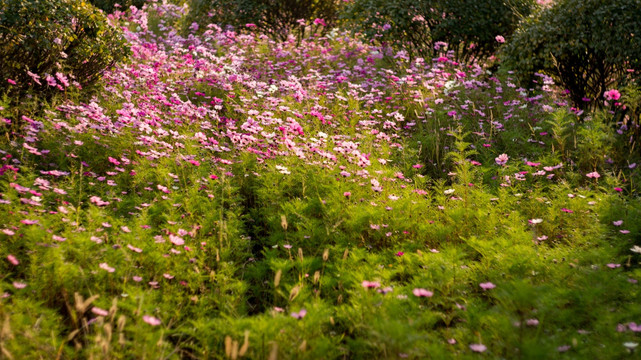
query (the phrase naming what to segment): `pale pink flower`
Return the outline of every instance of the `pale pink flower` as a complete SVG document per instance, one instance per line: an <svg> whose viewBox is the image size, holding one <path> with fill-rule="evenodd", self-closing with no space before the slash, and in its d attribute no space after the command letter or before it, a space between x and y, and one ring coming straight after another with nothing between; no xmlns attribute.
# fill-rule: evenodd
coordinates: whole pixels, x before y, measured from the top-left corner
<svg viewBox="0 0 641 360"><path fill-rule="evenodd" d="M148 315L144 315L143 317L143 321L149 324L149 325L156 326L161 324L160 318L159 320L158 318Z"/></svg>
<svg viewBox="0 0 641 360"><path fill-rule="evenodd" d="M99 266L102 269L110 273L111 273L115 272L115 268L111 267L106 263L100 263Z"/></svg>
<svg viewBox="0 0 641 360"><path fill-rule="evenodd" d="M417 297L431 297L433 296L433 292L427 290L422 288L416 288L413 290L413 294Z"/></svg>
<svg viewBox="0 0 641 360"><path fill-rule="evenodd" d="M184 240L181 237L170 234L169 237L171 243L177 246L180 246L184 244Z"/></svg>
<svg viewBox="0 0 641 360"><path fill-rule="evenodd" d="M485 282L487 283L480 283L479 286L484 290L492 289L496 287L496 285L490 282Z"/></svg>
<svg viewBox="0 0 641 360"><path fill-rule="evenodd" d="M7 257L7 259L11 264L15 266L19 265L20 262L19 261L14 255L10 254Z"/></svg>
<svg viewBox="0 0 641 360"><path fill-rule="evenodd" d="M108 311L101 308L95 307L94 306L91 310L95 315L102 316L106 316L110 313Z"/></svg>

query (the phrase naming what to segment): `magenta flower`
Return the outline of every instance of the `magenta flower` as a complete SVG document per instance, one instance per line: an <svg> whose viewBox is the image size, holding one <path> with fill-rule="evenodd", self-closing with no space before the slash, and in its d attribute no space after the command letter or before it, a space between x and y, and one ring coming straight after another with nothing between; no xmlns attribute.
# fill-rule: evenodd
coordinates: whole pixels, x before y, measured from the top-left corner
<svg viewBox="0 0 641 360"><path fill-rule="evenodd" d="M613 89L606 91L604 94L605 99L608 100L613 100L615 101L620 99L621 95L619 91L615 89Z"/></svg>

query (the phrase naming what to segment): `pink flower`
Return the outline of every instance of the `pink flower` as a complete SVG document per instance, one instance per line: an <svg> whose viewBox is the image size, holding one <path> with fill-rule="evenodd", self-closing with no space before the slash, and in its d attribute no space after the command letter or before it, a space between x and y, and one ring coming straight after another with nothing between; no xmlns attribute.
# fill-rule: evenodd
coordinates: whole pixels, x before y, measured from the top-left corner
<svg viewBox="0 0 641 360"><path fill-rule="evenodd" d="M130 244L128 244L127 247L129 249L132 251L133 251L137 253L141 253L142 251L142 249L135 247Z"/></svg>
<svg viewBox="0 0 641 360"><path fill-rule="evenodd" d="M251 23L247 23L245 26L248 28L256 28L257 26L255 24Z"/></svg>
<svg viewBox="0 0 641 360"><path fill-rule="evenodd" d="M317 18L314 20L314 24L323 26L327 26L326 21L325 23L324 19Z"/></svg>
<svg viewBox="0 0 641 360"><path fill-rule="evenodd" d="M595 171L596 172L593 172L586 174L587 177L597 179L601 177L599 173Z"/></svg>
<svg viewBox="0 0 641 360"><path fill-rule="evenodd" d="M506 164L509 159L508 155L504 153L495 158L496 165L497 164L502 166Z"/></svg>
<svg viewBox="0 0 641 360"><path fill-rule="evenodd" d="M505 38L502 36L501 35L497 35L495 38L495 40L499 43L505 43Z"/></svg>
<svg viewBox="0 0 641 360"><path fill-rule="evenodd" d="M13 85L16 85L16 81L15 81L11 79L7 79L7 82Z"/></svg>
<svg viewBox="0 0 641 360"><path fill-rule="evenodd" d="M539 320L537 319L529 319L525 321L528 326L538 326L539 324Z"/></svg>
<svg viewBox="0 0 641 360"><path fill-rule="evenodd" d="M149 325L156 326L161 324L160 318L159 320L158 318L148 315L144 315L143 317L143 321L149 324Z"/></svg>
<svg viewBox="0 0 641 360"><path fill-rule="evenodd" d="M52 239L56 241L62 242L66 241L66 238L56 235L54 235L53 234Z"/></svg>
<svg viewBox="0 0 641 360"><path fill-rule="evenodd" d="M102 316L106 316L110 313L108 311L101 308L95 307L94 306L91 310L95 315Z"/></svg>
<svg viewBox="0 0 641 360"><path fill-rule="evenodd" d="M102 269L110 273L111 273L115 272L115 268L111 267L106 263L100 263L99 266Z"/></svg>
<svg viewBox="0 0 641 360"><path fill-rule="evenodd" d="M7 259L11 264L15 266L19 265L20 262L19 261L14 255L10 254L7 257Z"/></svg>
<svg viewBox="0 0 641 360"><path fill-rule="evenodd" d="M472 344L469 346L472 351L477 352L484 352L488 349L487 348L485 345L481 344Z"/></svg>
<svg viewBox="0 0 641 360"><path fill-rule="evenodd" d="M427 290L422 288L416 288L413 290L413 294L417 297L431 297L433 296L433 292Z"/></svg>
<svg viewBox="0 0 641 360"><path fill-rule="evenodd" d="M368 289L371 288L378 288L380 287L380 283L378 282L372 282L365 280L362 283L362 285L363 287Z"/></svg>
<svg viewBox="0 0 641 360"><path fill-rule="evenodd" d="M184 244L184 240L181 237L170 234L169 237L171 243L177 246L180 246Z"/></svg>
<svg viewBox="0 0 641 360"><path fill-rule="evenodd" d="M621 95L619 91L615 89L613 89L606 91L604 94L605 99L608 100L613 100L615 101L620 99Z"/></svg>
<svg viewBox="0 0 641 360"><path fill-rule="evenodd" d="M293 312L292 311L291 316L297 319L301 319L304 318L307 312L306 309L302 309L298 312Z"/></svg>
<svg viewBox="0 0 641 360"><path fill-rule="evenodd" d="M496 285L490 282L485 282L487 283L480 283L479 286L484 290L492 289L496 287Z"/></svg>
<svg viewBox="0 0 641 360"><path fill-rule="evenodd" d="M623 220L617 220L619 221L614 221L611 223L615 226L621 226L623 222Z"/></svg>

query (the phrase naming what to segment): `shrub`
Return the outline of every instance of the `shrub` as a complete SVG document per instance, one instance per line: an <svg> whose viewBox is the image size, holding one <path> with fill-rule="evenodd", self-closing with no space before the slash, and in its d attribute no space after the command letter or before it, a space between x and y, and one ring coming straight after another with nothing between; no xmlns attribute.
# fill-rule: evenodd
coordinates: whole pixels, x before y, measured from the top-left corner
<svg viewBox="0 0 641 360"><path fill-rule="evenodd" d="M0 70L0 92L8 92L12 98L17 98L32 87L37 88L42 95L50 94L56 87L63 89L74 84L79 87L86 87L98 80L102 72L124 57L128 50L120 31L108 24L106 17L93 6L77 0L58 0L54 1L34 0L30 1L14 0L0 0Z"/></svg>
<svg viewBox="0 0 641 360"><path fill-rule="evenodd" d="M374 0L356 0L348 8L344 15L345 20L354 30L361 31L370 38L395 47L410 49L412 53L424 56L435 56L437 51L434 46L441 42L450 43L450 50L454 50L457 59L470 61L492 56L500 44L495 38L499 35L507 37L516 29L520 16L529 15L534 2L530 0L516 0L507 2L494 0L480 2L472 0L422 0L418 1L408 0L396 1Z"/></svg>
<svg viewBox="0 0 641 360"><path fill-rule="evenodd" d="M557 82L569 90L572 101L580 108L586 108L589 104L584 98L602 101L604 92L617 83L626 73L628 69L641 69L641 1L635 0L610 1L606 0L562 0L528 17L504 49L504 65L517 70L526 84L536 71L544 72L555 77ZM603 103L594 100L592 104Z"/></svg>
<svg viewBox="0 0 641 360"><path fill-rule="evenodd" d="M129 8L130 6L134 6L140 9L146 2L146 0L90 0L89 2L98 8L108 13L114 10L116 3L122 8Z"/></svg>
<svg viewBox="0 0 641 360"><path fill-rule="evenodd" d="M309 29L323 32L334 24L338 16L339 3L334 0L317 0L311 1L289 0L190 0L190 23L195 22L202 24L215 23L221 25L231 25L240 30L245 28L247 24L253 24L260 30L276 39L285 40L291 32L302 38ZM311 26L305 26L298 22L302 19L306 20L306 24Z"/></svg>

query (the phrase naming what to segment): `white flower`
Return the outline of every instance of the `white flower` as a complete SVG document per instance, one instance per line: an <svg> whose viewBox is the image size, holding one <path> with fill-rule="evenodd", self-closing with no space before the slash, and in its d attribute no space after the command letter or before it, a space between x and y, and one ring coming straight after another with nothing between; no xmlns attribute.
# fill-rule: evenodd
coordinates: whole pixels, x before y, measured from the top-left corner
<svg viewBox="0 0 641 360"><path fill-rule="evenodd" d="M641 246L635 245L630 249L630 250L635 253L637 253L641 254Z"/></svg>
<svg viewBox="0 0 641 360"><path fill-rule="evenodd" d="M451 194L455 192L455 189L448 189L444 191L444 194L447 195Z"/></svg>

